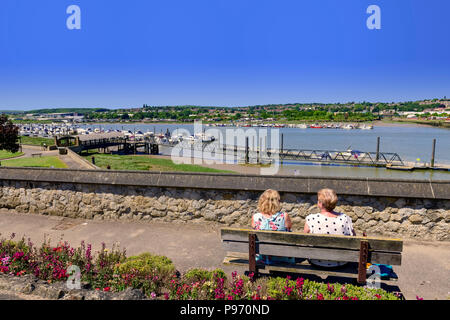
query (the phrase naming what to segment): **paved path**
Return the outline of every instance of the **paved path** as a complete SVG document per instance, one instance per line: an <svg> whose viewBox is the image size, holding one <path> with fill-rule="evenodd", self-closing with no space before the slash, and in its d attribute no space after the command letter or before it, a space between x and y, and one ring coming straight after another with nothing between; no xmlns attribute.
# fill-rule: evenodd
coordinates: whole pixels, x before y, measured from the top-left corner
<svg viewBox="0 0 450 320"><path fill-rule="evenodd" d="M43 150L42 147L38 146L24 145L22 145L22 152L25 154L18 158L31 157L32 157L32 153L33 154L41 153L43 157L44 156L54 156L58 155L58 150L54 150L48 151Z"/></svg>
<svg viewBox="0 0 450 320"><path fill-rule="evenodd" d="M59 155L59 159L65 163L68 167L70 169L78 169L76 170L85 169L93 169L85 165L83 165L73 159L71 156L67 155Z"/></svg>
<svg viewBox="0 0 450 320"><path fill-rule="evenodd" d="M177 269L183 272L193 267L201 267L211 269L220 267L229 273L235 270L243 274L245 268L226 267L221 264L225 253L222 249L218 227L213 225L203 225L168 223L151 223L120 221L77 220L59 217L18 214L1 208L0 213L0 237L8 238L12 232L16 233L16 237L29 236L34 243L41 243L46 235L55 243L61 239L67 240L72 246L78 246L82 240L93 245L93 250L98 250L104 241L109 249L116 242L120 242L120 246L126 249L128 256L147 251L156 254L164 255L172 259ZM429 299L447 299L450 295L450 243L405 241L402 266L394 268L400 279L398 285L407 299L415 299L416 295Z"/></svg>

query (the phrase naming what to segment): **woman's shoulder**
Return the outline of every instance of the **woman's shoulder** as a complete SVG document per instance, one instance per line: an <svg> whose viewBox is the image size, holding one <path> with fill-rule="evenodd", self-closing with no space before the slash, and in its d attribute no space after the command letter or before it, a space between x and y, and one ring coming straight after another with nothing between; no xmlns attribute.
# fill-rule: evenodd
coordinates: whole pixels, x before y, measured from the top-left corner
<svg viewBox="0 0 450 320"><path fill-rule="evenodd" d="M253 214L253 219L256 219L254 220L262 218L263 216L260 212L256 212L258 213Z"/></svg>
<svg viewBox="0 0 450 320"><path fill-rule="evenodd" d="M351 217L344 213L336 212L332 212L337 216L335 217L341 220L341 221L345 221L349 220L352 221Z"/></svg>
<svg viewBox="0 0 450 320"><path fill-rule="evenodd" d="M314 220L320 218L320 213L312 213L314 214L310 214L305 218L308 220Z"/></svg>

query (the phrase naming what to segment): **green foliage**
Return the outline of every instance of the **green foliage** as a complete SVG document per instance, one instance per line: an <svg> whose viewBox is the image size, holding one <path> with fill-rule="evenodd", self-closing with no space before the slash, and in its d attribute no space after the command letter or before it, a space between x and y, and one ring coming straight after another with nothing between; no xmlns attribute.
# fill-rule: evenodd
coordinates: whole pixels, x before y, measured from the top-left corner
<svg viewBox="0 0 450 320"><path fill-rule="evenodd" d="M67 168L67 165L56 156L46 156L48 157L26 158L21 158L9 160L2 161L2 166L9 167L26 167L51 168L49 167L58 168Z"/></svg>
<svg viewBox="0 0 450 320"><path fill-rule="evenodd" d="M0 150L5 150L14 153L18 152L19 148L19 138L18 134L19 130L18 127L11 122L6 115L0 115Z"/></svg>
<svg viewBox="0 0 450 320"><path fill-rule="evenodd" d="M53 109L40 109L29 111L23 112L26 113L37 114L37 115L41 114L58 113L72 113L85 114L91 112L104 112L109 111L109 109L101 108L57 108Z"/></svg>
<svg viewBox="0 0 450 320"><path fill-rule="evenodd" d="M4 150L0 150L0 159L5 159L12 158L20 156L24 154L23 152L18 152L12 153L8 151Z"/></svg>
<svg viewBox="0 0 450 320"><path fill-rule="evenodd" d="M128 258L121 264L117 268L117 272L120 274L125 274L130 273L136 271L141 274L148 273L155 273L166 275L171 275L175 272L175 268L171 260L164 256L153 255L149 253L144 253L137 256L133 256Z"/></svg>
<svg viewBox="0 0 450 320"><path fill-rule="evenodd" d="M50 241L46 240L40 247L36 247L28 240L13 241L14 235L9 239L0 239L0 273L21 276L25 274L33 274L38 278L49 282L56 281L67 281L69 276L68 271L69 266L76 266L80 269L82 281L89 283L92 289L107 291L120 291L130 288L139 289L153 299L158 298L185 300L201 299L226 300L254 300L265 299L288 300L399 300L398 296L380 289L375 290L347 284L325 284L299 278L294 281L289 278L265 278L253 279L253 275L245 276L232 272L232 278L228 281L224 271L220 269L210 271L197 268L189 270L184 276L178 277L175 273L175 268L171 260L166 257L144 253L140 255L126 258L125 251L121 251L115 245L110 252L102 243L102 248L97 254L93 254L91 245L85 245L83 241L80 247L72 249L67 242L61 242L55 247L50 245Z"/></svg>
<svg viewBox="0 0 450 320"><path fill-rule="evenodd" d="M143 290L144 293L148 295L155 294L160 294L165 285L172 277L173 279L176 270L171 260L164 256L153 255L149 253L143 253L141 255L130 257L120 264L116 265L115 272L116 277L112 284L113 288L118 291L120 291L130 287Z"/></svg>
<svg viewBox="0 0 450 320"><path fill-rule="evenodd" d="M232 171L228 171L205 167L199 165L183 164L175 164L171 159L153 158L146 156L122 155L94 154L95 160L95 164L101 168L105 168L109 165L112 170L146 170L166 172L168 171L189 172L205 172L228 173L233 173ZM92 154L82 156L88 161L92 161Z"/></svg>
<svg viewBox="0 0 450 320"><path fill-rule="evenodd" d="M296 300L300 299L305 300L316 300L314 299L325 300L398 300L399 298L394 294L381 289L371 289L359 286L348 284L330 284L321 283L308 280L302 280L302 285L299 285L299 279L295 281L288 279L278 277L276 278L272 278L267 281L267 294L277 300Z"/></svg>
<svg viewBox="0 0 450 320"><path fill-rule="evenodd" d="M211 281L215 279L213 278L222 278L226 279L226 273L221 269L216 269L212 271L204 270L205 269L194 268L185 273L184 278L188 281L192 282L201 281Z"/></svg>
<svg viewBox="0 0 450 320"><path fill-rule="evenodd" d="M21 144L30 145L42 146L44 143L48 146L54 145L55 143L54 139L38 137L22 136L21 135L20 140Z"/></svg>

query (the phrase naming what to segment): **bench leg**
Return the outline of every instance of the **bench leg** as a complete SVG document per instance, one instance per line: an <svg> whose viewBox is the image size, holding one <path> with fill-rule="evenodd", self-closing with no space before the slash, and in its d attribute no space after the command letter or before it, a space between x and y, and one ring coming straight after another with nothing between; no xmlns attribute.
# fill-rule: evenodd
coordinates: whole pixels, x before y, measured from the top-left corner
<svg viewBox="0 0 450 320"><path fill-rule="evenodd" d="M362 240L360 243L360 252L358 268L358 278L357 280L358 284L362 284L366 283L367 274L366 267L368 261L369 249L369 245L368 241Z"/></svg>
<svg viewBox="0 0 450 320"><path fill-rule="evenodd" d="M256 277L258 270L256 266L256 235L254 234L249 234L249 272L254 274Z"/></svg>

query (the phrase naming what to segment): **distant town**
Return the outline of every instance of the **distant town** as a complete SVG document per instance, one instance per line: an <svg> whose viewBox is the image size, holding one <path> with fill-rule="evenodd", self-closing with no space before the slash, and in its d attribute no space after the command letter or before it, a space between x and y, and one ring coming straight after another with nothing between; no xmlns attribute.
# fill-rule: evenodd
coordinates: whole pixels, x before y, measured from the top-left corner
<svg viewBox="0 0 450 320"><path fill-rule="evenodd" d="M450 99L445 98L412 102L394 103L373 103L365 102L357 103L353 102L342 104L323 104L319 103L307 104L301 104L259 105L243 107L171 106L150 106L145 104L141 107L137 108L109 109L105 108L66 108L44 109L25 111L0 111L9 116L14 122L60 122L83 123L108 122L188 123L196 121L202 121L206 123L259 123L263 122L282 123L317 122L369 122L377 120L410 121L425 121L438 122L446 124L450 122Z"/></svg>

